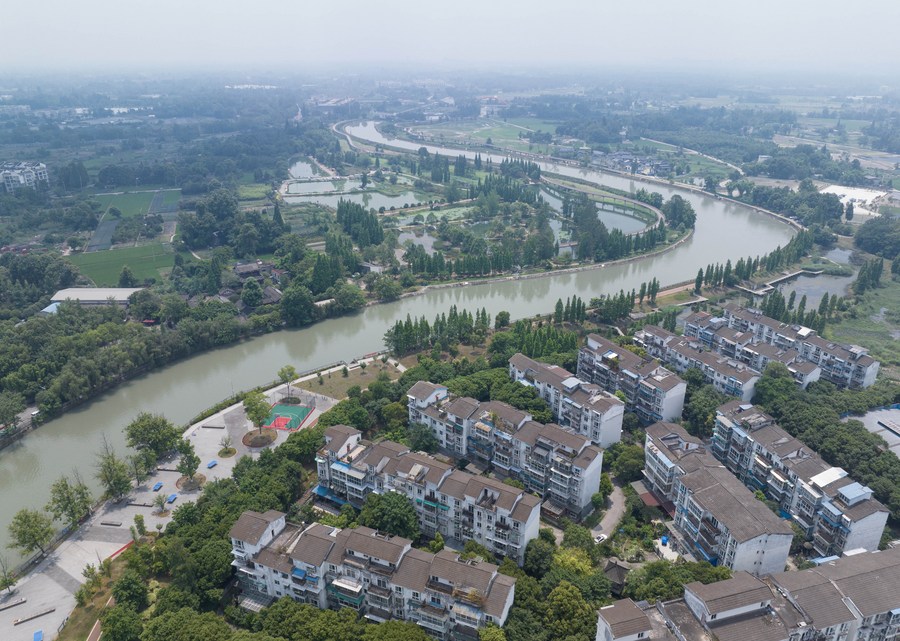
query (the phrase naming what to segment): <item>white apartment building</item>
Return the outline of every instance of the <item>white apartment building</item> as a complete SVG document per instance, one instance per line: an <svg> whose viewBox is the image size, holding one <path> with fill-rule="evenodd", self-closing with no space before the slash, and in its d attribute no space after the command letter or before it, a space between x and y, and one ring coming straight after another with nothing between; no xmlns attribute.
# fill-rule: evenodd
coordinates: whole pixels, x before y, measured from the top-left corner
<svg viewBox="0 0 900 641"><path fill-rule="evenodd" d="M794 532L786 521L777 517L732 474L708 454L700 441L692 437L679 425L659 423L649 427L646 434L645 455L645 478L649 489L665 503L671 503L675 516L674 526L682 539L678 545L684 553L714 564L758 574L770 573L782 569L786 562Z"/></svg>
<svg viewBox="0 0 900 641"><path fill-rule="evenodd" d="M509 557L522 564L527 542L538 536L541 499L524 491L490 478L468 474L423 453L411 452L407 446L390 441L371 443L360 440L361 434L352 428L338 425L326 429L326 444L316 456L319 484L315 491L318 496L336 503L348 502L360 508L369 493L395 491L407 497L415 506L422 532L432 538L438 531L448 542L474 540L499 556Z"/></svg>
<svg viewBox="0 0 900 641"><path fill-rule="evenodd" d="M489 624L504 625L514 598L515 579L498 573L497 566L480 560L463 561L450 549L434 554L414 549L410 540L380 533L365 527L343 530L315 523L304 528L286 523L284 514L272 511L263 515L246 511L231 528L232 552L241 591L240 604L247 609L257 610L284 596L322 608L351 608L370 621L404 620L414 622L435 638L444 640L477 641L480 629ZM263 523L265 536L261 538L259 532Z"/></svg>
<svg viewBox="0 0 900 641"><path fill-rule="evenodd" d="M751 405L732 401L717 409L711 452L750 489L761 490L805 531L816 551L824 557L862 550L873 551L877 549L888 518L888 509L874 498L871 489L856 482L842 468L829 465L817 454L777 425L773 418Z"/></svg>
<svg viewBox="0 0 900 641"><path fill-rule="evenodd" d="M44 183L49 184L49 177L45 163L35 162L26 162L8 161L0 163L0 180L8 193L12 193L21 188L34 188L40 183Z"/></svg>
<svg viewBox="0 0 900 641"><path fill-rule="evenodd" d="M570 428L579 434L583 435L602 448L607 448L620 440L625 404L612 394L595 385L585 382L558 366L541 363L519 353L510 358L509 365L512 379L535 388L540 396L549 404L555 420L562 426Z"/></svg>
<svg viewBox="0 0 900 641"><path fill-rule="evenodd" d="M646 423L679 419L683 409L686 384L682 379L652 359L642 357L596 334L588 334L586 345L579 350L577 377L582 380L597 385L609 393L620 391L625 395L627 409L634 412Z"/></svg>

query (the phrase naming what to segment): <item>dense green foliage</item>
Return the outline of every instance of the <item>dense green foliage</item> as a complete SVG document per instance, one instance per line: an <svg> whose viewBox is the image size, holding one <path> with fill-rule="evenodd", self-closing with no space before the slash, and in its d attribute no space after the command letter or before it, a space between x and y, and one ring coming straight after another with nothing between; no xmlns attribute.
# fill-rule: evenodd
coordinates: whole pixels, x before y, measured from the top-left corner
<svg viewBox="0 0 900 641"><path fill-rule="evenodd" d="M775 418L784 429L821 455L830 464L842 467L855 479L871 488L877 498L889 508L893 520L900 518L900 460L886 447L882 438L867 431L861 422L855 420L841 421L841 415L865 413L870 408L885 406L900 401L900 392L894 383L882 382L864 390L837 390L832 384L822 381L811 384L807 390L798 389L787 369L781 364L775 363L768 366L762 378L757 382L754 400Z"/></svg>
<svg viewBox="0 0 900 641"><path fill-rule="evenodd" d="M888 259L895 259L900 253L900 219L888 216L880 216L869 219L857 230L854 236L854 242L856 246L870 253L878 255Z"/></svg>

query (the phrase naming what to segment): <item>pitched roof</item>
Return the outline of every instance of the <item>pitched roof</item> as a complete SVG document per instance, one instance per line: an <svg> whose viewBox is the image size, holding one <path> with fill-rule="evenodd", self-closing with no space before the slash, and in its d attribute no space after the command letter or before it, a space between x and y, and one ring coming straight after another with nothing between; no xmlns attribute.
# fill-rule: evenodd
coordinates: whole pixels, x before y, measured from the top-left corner
<svg viewBox="0 0 900 641"><path fill-rule="evenodd" d="M437 385L428 381L417 381L407 392L407 396L410 396L419 400L425 400L435 391L442 388L447 389L443 386Z"/></svg>
<svg viewBox="0 0 900 641"><path fill-rule="evenodd" d="M694 582L685 585L685 590L693 593L703 602L709 614L717 614L771 600L772 596L770 589L763 581L744 571L738 571L729 579L709 584Z"/></svg>
<svg viewBox="0 0 900 641"><path fill-rule="evenodd" d="M273 510L270 510L262 514L254 511L247 511L242 514L232 527L229 534L230 538L253 544L258 544L263 535L266 531L271 523L285 516L284 513Z"/></svg>
<svg viewBox="0 0 900 641"><path fill-rule="evenodd" d="M641 632L649 632L652 628L650 619L631 599L627 598L613 603L600 609L598 614L608 625L614 638L618 638L635 635Z"/></svg>

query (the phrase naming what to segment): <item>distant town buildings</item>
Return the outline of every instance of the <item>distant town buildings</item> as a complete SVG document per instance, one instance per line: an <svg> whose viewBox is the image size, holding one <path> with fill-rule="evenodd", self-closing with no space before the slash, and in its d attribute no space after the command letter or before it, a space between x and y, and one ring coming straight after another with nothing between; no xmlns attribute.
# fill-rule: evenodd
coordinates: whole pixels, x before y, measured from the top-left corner
<svg viewBox="0 0 900 641"><path fill-rule="evenodd" d="M0 163L0 181L8 193L12 193L23 187L33 188L37 187L38 183L42 183L49 184L49 177L45 163L35 162L27 162L7 161Z"/></svg>
<svg viewBox="0 0 900 641"><path fill-rule="evenodd" d="M243 513L230 531L233 561L239 582L241 606L256 612L278 598L287 597L322 608L351 608L370 621L404 620L414 622L438 639L477 641L479 629L491 624L503 625L513 603L516 579L498 573L498 567L479 559L461 560L456 552L446 550L433 554L413 548L411 540L377 532L369 528L342 529L316 524L304 528L287 522L285 513L274 511L263 513L248 511Z"/></svg>
<svg viewBox="0 0 900 641"><path fill-rule="evenodd" d="M686 389L686 382L653 359L643 357L596 334L588 334L586 345L579 351L577 375L579 379L596 385L610 393L622 392L625 397L626 409L635 412L644 423L675 420L681 417Z"/></svg>

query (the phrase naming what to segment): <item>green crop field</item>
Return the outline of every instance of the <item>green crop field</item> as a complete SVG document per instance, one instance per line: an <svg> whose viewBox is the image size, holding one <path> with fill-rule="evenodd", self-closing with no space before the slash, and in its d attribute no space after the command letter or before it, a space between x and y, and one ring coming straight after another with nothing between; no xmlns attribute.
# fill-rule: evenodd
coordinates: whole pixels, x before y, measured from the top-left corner
<svg viewBox="0 0 900 641"><path fill-rule="evenodd" d="M167 190L163 191L163 205L176 205L180 202L181 198L181 190L180 189L176 190Z"/></svg>
<svg viewBox="0 0 900 641"><path fill-rule="evenodd" d="M110 207L116 207L121 211L124 217L133 217L143 215L147 213L154 196L154 192L125 192L120 194L100 194L95 196L95 199L99 201L105 211Z"/></svg>
<svg viewBox="0 0 900 641"><path fill-rule="evenodd" d="M162 272L171 269L174 263L174 253L171 246L156 242L141 246L72 255L70 259L84 275L91 279L98 286L116 286L123 266L128 265L138 280L142 281L148 278L160 279Z"/></svg>

